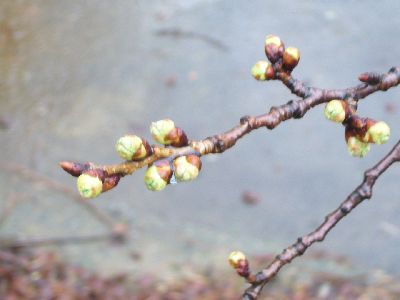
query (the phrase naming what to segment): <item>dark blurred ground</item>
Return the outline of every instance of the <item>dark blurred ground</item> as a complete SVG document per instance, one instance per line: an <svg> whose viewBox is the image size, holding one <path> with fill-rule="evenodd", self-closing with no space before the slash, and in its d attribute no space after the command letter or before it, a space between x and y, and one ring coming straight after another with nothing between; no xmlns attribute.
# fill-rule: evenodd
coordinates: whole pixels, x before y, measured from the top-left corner
<svg viewBox="0 0 400 300"><path fill-rule="evenodd" d="M126 274L118 274L106 277L96 274L82 268L68 264L51 252L43 252L39 254L27 253L0 252L0 298L6 300L38 299L111 300L155 300L159 299L172 300L219 300L224 299L229 300L238 299L244 288L240 282L229 273L214 272L209 269L200 271L194 276L183 276L173 282L162 282L158 280L153 275L143 274L137 278L131 278ZM348 277L330 273L307 271L301 275L297 272L285 275L271 282L259 300L315 300L319 299L366 300L380 299L391 300L400 299L400 280L381 273L373 273L368 276ZM272 257L267 256L252 259L258 268L269 261ZM341 265L346 265L346 261L334 259L330 256L331 261ZM321 256L314 256L313 261L321 259Z"/></svg>
<svg viewBox="0 0 400 300"><path fill-rule="evenodd" d="M400 1L227 1L196 0L186 1L28 1L2 0L0 4L0 163L16 163L72 188L76 182L58 168L60 160L92 161L99 163L118 162L113 146L118 137L129 132L149 137L149 122L170 116L195 140L229 129L245 114L257 114L293 98L278 82L263 84L254 81L249 74L250 67L263 56L263 40L268 33L280 35L287 45L297 46L303 55L294 75L314 86L338 88L357 84L357 75L365 71L385 71L399 63L400 53ZM363 171L371 166L393 146L399 136L399 89L394 89L384 93L376 94L360 104L359 113L390 123L393 138L384 146L374 147L367 158L360 160L348 156L343 139L343 129L324 120L322 107L315 108L301 121L289 121L273 131L261 130L248 136L223 155L204 158L202 174L196 182L169 187L162 193L151 193L145 189L141 172L123 180L118 188L92 201L95 206L131 228L125 245L111 246L106 242L72 244L56 249L69 261L107 274L126 272L135 277L144 273L170 279L188 272L184 266L190 263L194 269L209 266L227 272L226 257L231 250L239 249L250 254L277 252L317 226L325 214L334 209L361 180ZM350 273L382 269L393 274L399 274L400 226L399 219L400 209L399 168L394 167L378 181L373 200L358 208L330 233L326 241L314 249L348 255L355 264ZM18 199L15 209L0 229L2 239L22 239L70 236L102 235L108 228L65 194L2 168L0 172L0 210L6 208L12 199ZM247 191L260 196L255 206L242 204L241 195Z"/></svg>

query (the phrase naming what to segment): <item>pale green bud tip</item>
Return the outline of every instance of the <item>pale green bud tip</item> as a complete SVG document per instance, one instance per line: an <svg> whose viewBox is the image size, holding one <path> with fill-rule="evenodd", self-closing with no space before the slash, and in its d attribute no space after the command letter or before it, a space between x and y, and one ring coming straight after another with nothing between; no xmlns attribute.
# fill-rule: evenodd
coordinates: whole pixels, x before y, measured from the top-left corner
<svg viewBox="0 0 400 300"><path fill-rule="evenodd" d="M174 172L176 180L180 182L193 180L197 178L199 173L199 168L187 160L186 156L182 156L177 158L174 160Z"/></svg>
<svg viewBox="0 0 400 300"><path fill-rule="evenodd" d="M154 139L158 142L162 144L169 144L169 141L166 140L167 135L175 128L175 125L173 121L169 119L163 119L165 120L160 120L156 122L152 122L151 126L150 127L150 131Z"/></svg>
<svg viewBox="0 0 400 300"><path fill-rule="evenodd" d="M389 140L390 136L390 128L385 122L381 121L376 123L368 129L368 133L373 143L380 144L386 143Z"/></svg>
<svg viewBox="0 0 400 300"><path fill-rule="evenodd" d="M268 35L265 39L265 45L271 45L278 46L278 47L282 45L282 41L281 40L278 36L272 35Z"/></svg>
<svg viewBox="0 0 400 300"><path fill-rule="evenodd" d="M148 168L145 174L145 178L144 178L146 186L149 190L154 191L160 191L164 189L166 187L167 183L160 175L157 170L157 167L153 165Z"/></svg>
<svg viewBox="0 0 400 300"><path fill-rule="evenodd" d="M269 63L265 61L259 61L252 67L251 72L252 76L257 80L264 81L266 80L266 72L269 66Z"/></svg>
<svg viewBox="0 0 400 300"><path fill-rule="evenodd" d="M242 260L246 260L246 258L245 254L239 251L234 251L232 252L231 252L228 258L228 260L230 264L233 268L237 268L240 261Z"/></svg>
<svg viewBox="0 0 400 300"><path fill-rule="evenodd" d="M133 135L125 135L118 140L115 146L116 151L121 158L127 160L131 160L136 153L140 148L142 145L142 141L140 137Z"/></svg>
<svg viewBox="0 0 400 300"><path fill-rule="evenodd" d="M350 155L357 157L362 157L366 156L370 149L370 145L367 143L363 142L356 138L356 137L353 136L348 138L347 143L348 153L349 151Z"/></svg>
<svg viewBox="0 0 400 300"><path fill-rule="evenodd" d="M102 182L98 177L89 175L87 174L82 174L78 177L77 182L77 187L80 194L83 198L94 198L101 194L102 190L103 183Z"/></svg>
<svg viewBox="0 0 400 300"><path fill-rule="evenodd" d="M330 100L332 101L328 102L326 106L324 111L325 117L329 120L340 123L344 121L346 117L346 113L341 100Z"/></svg>

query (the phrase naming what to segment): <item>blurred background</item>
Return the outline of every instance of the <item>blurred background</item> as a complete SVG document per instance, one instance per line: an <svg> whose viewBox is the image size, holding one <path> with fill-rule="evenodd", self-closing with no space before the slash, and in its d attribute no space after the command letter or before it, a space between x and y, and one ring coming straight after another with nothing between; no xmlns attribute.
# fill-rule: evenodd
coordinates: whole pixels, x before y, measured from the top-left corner
<svg viewBox="0 0 400 300"><path fill-rule="evenodd" d="M363 171L372 166L395 144L399 136L399 88L375 94L359 104L360 115L386 121L392 128L392 139L384 146L373 146L369 155L361 160L347 155L343 127L324 120L322 105L312 110L301 120L288 121L272 131L261 129L240 140L235 147L223 154L204 157L202 173L195 182L170 186L158 193L148 191L143 182L143 170L123 179L117 188L90 201L89 207L78 199L74 179L58 167L61 160L84 161L106 164L120 162L114 151L114 143L122 134L133 133L151 139L148 128L151 122L168 117L185 130L191 139L199 139L228 130L244 115L256 115L294 98L280 82L259 83L250 76L250 69L257 60L265 59L263 45L265 36L272 33L280 36L287 46L299 47L302 60L293 75L310 85L325 88L340 88L357 85L357 75L366 71L385 72L400 61L400 1L245 1L213 0L94 1L2 0L0 6L0 246L5 249L25 243L36 251L54 251L63 260L106 276L123 272L134 278L149 276L160 282L173 282L177 278L199 276L204 270L233 274L226 261L229 252L238 249L254 257L277 253L301 236L311 231L361 182ZM399 166L394 166L378 180L372 200L364 203L340 223L323 242L282 271L282 279L294 273L300 281L310 272L323 272L354 276L362 274L380 274L391 278L400 275L400 211ZM330 256L343 257L350 263L340 264ZM241 287L242 282L233 275L232 280Z"/></svg>

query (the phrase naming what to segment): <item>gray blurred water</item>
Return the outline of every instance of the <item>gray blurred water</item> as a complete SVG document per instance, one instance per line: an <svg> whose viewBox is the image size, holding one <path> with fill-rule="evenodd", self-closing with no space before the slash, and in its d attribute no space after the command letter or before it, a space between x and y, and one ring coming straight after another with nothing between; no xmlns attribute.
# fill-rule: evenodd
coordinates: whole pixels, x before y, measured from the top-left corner
<svg viewBox="0 0 400 300"><path fill-rule="evenodd" d="M135 133L149 138L148 127L150 122L167 117L171 118L195 140L232 128L243 114L263 114L270 106L281 104L294 98L279 82L259 83L250 78L249 69L258 60L263 59L263 42L266 34L277 34L289 45L297 46L303 55L294 75L313 86L337 88L356 85L358 74L365 71L386 71L400 61L400 1L238 1L220 0L88 1L2 0L0 5L0 118L7 121L9 129L0 129L1 161L16 162L73 187L76 181L58 168L60 160L92 161L99 163L119 162L113 148L117 138L126 133ZM362 180L362 172L377 162L395 143L399 135L399 89L394 89L384 93L377 93L360 104L359 114L387 121L392 129L392 138L386 145L375 147L364 160L352 158L347 153L343 139L343 128L324 120L322 106L310 111L303 120L286 122L273 131L259 130L244 138L231 150L223 154L204 158L201 176L194 183L174 185L159 193L148 192L144 186L142 171L122 180L118 188L92 201L101 209L128 223L131 227L130 240L126 246L111 247L106 243L67 246L62 248L67 259L101 270L167 274L189 263L227 269L226 256L232 250L239 249L250 254L279 251L300 236L314 229ZM400 246L400 211L399 166L393 166L377 183L373 199L360 206L333 230L323 244L316 245L315 249L347 255L357 264L367 269L380 268L398 274ZM105 228L66 196L37 186L17 176L0 172L0 209L10 194L19 192L30 198L18 206L8 222L0 228L0 235L24 237L101 233ZM261 203L252 207L244 205L239 198L246 189L261 195ZM141 261L131 261L132 252L141 254Z"/></svg>

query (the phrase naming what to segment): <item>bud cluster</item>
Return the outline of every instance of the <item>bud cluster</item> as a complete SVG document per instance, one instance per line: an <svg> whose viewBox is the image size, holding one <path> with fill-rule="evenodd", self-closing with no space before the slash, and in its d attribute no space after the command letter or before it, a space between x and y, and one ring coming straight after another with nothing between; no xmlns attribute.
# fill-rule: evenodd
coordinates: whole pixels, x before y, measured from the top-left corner
<svg viewBox="0 0 400 300"><path fill-rule="evenodd" d="M349 152L352 156L363 157L369 152L371 143L376 144L382 144L388 141L390 134L390 127L385 122L381 121L378 122L369 118L362 118L356 115L349 107L347 101L336 99L329 101L325 107L324 114L327 119L334 122L342 123L346 126L345 133L345 138Z"/></svg>
<svg viewBox="0 0 400 300"><path fill-rule="evenodd" d="M172 162L168 159L162 159L155 162L148 168L145 174L145 181L146 187L150 190L155 191L159 191L164 189L171 181L173 174L177 182L181 182L190 181L196 179L201 169L201 162L200 158L196 155L186 155L175 158Z"/></svg>
<svg viewBox="0 0 400 300"><path fill-rule="evenodd" d="M275 79L277 71L283 71L289 73L296 67L300 59L300 52L297 48L293 47L289 47L285 48L283 41L277 36L273 35L268 35L265 40L264 49L269 62L265 61L259 61L252 67L251 72L252 76L257 80L262 81L268 80Z"/></svg>
<svg viewBox="0 0 400 300"><path fill-rule="evenodd" d="M157 191L164 189L171 181L173 174L177 182L181 182L193 180L197 177L201 168L200 156L189 154L177 157L161 159L157 156L149 160L150 164L154 159L158 159L149 166L145 174L145 183L148 190ZM60 165L64 170L77 178L77 187L80 194L83 198L93 198L115 187L125 172L108 174L105 169L99 168L90 163L85 163L61 162ZM118 155L124 160L136 162L141 161L155 154L155 148L148 143L148 141L136 135L124 135L118 139L115 145L115 149ZM175 123L169 119L164 119L152 123L150 127L150 131L154 140L164 145L176 147L183 147L188 145L188 139L184 131L180 128L175 126Z"/></svg>

